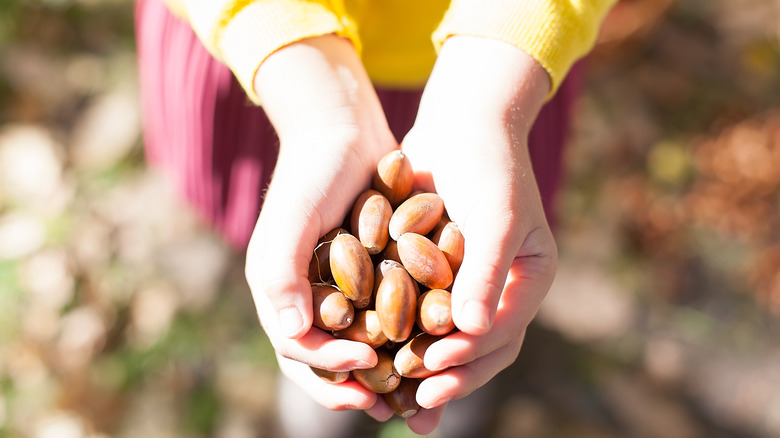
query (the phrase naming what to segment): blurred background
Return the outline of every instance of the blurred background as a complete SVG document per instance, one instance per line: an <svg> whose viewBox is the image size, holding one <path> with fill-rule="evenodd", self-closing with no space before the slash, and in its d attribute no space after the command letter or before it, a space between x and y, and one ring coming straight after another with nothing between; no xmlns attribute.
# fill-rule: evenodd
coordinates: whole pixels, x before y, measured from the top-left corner
<svg viewBox="0 0 780 438"><path fill-rule="evenodd" d="M586 74L570 141L566 190L561 199L557 237L561 253L559 274L515 366L505 372L511 384L502 389L502 404L492 412L491 437L780 437L780 3L772 0L623 0L608 18L594 54L585 62ZM274 410L277 371L271 348L258 325L243 274L243 256L230 250L177 199L160 176L144 167L139 124L131 0L0 0L0 437L70 438L125 437L279 437ZM398 420L366 431L385 438L412 436Z"/></svg>

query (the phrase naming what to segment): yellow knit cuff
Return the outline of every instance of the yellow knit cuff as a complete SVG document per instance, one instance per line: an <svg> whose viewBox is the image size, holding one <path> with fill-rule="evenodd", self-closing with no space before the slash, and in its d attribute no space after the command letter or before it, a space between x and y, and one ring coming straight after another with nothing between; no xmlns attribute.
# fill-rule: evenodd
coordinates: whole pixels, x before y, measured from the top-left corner
<svg viewBox="0 0 780 438"><path fill-rule="evenodd" d="M249 3L235 12L219 29L215 44L221 59L233 72L251 100L260 105L259 99L253 87L254 77L261 63L272 53L284 46L305 38L329 34L335 34L349 38L359 51L360 47L355 27L345 15L326 0L263 0Z"/></svg>
<svg viewBox="0 0 780 438"><path fill-rule="evenodd" d="M492 0L487 2L478 0L452 0L451 5L442 22L432 36L437 51L448 37L454 35L466 35L497 39L511 44L523 50L539 62L550 75L552 85L548 98L553 95L575 61L589 52L594 45L600 24L615 0Z"/></svg>

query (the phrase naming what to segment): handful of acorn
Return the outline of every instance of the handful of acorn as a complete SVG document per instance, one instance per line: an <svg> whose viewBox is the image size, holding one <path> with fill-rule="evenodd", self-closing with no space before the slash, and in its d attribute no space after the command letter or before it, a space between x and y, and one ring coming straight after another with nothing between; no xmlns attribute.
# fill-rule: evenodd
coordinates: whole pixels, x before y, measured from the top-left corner
<svg viewBox="0 0 780 438"><path fill-rule="evenodd" d="M342 383L351 377L368 390L381 394L396 413L403 417L413 416L419 409L415 397L420 381L436 373L424 367L423 360L426 349L434 342L455 329L451 314L449 289L463 259L464 239L456 224L448 219L442 199L436 193L413 193L413 170L407 157L398 149L384 156L378 164L371 188L362 193L354 203L349 220L349 228L335 228L320 239L309 266L309 276L313 294L314 326L333 333L335 337L366 343L376 351L378 362L375 367L347 372L333 372L311 367L317 375L331 383Z"/></svg>

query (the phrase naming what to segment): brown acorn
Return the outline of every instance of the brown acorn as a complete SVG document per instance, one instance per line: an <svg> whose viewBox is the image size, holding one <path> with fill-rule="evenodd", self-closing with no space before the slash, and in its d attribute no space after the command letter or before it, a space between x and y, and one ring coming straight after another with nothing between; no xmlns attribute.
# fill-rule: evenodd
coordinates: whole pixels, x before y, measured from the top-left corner
<svg viewBox="0 0 780 438"><path fill-rule="evenodd" d="M421 295L418 301L416 320L418 327L428 334L439 336L447 334L455 328L452 318L451 307L451 293L442 289L431 289Z"/></svg>
<svg viewBox="0 0 780 438"><path fill-rule="evenodd" d="M401 382L401 377L395 369L393 363L393 359L389 352L380 349L375 351L377 355L378 361L375 367L367 369L357 369L352 371L352 375L359 384L365 388L378 394L385 394L391 392L397 388Z"/></svg>
<svg viewBox="0 0 780 438"><path fill-rule="evenodd" d="M429 233L438 223L441 218L444 211L444 205L440 196L435 193L422 193L411 197L404 201L393 213L389 222L389 233L391 238L397 241L402 234L409 232L424 235Z"/></svg>
<svg viewBox="0 0 780 438"><path fill-rule="evenodd" d="M441 229L449 223L451 222L451 221L446 210L445 208L445 210L436 226L433 228L429 234L430 237L433 241L433 236L440 232Z"/></svg>
<svg viewBox="0 0 780 438"><path fill-rule="evenodd" d="M393 239L389 240L382 253L382 257L386 260L393 260L401 264L400 256L399 258L397 247L397 242Z"/></svg>
<svg viewBox="0 0 780 438"><path fill-rule="evenodd" d="M404 233L398 241L398 251L403 265L412 277L421 284L431 289L445 289L452 283L453 279L452 271L443 252L430 240L424 236L414 233Z"/></svg>
<svg viewBox="0 0 780 438"><path fill-rule="evenodd" d="M383 157L377 164L377 170L373 178L372 187L384 195L393 207L397 206L407 198L412 190L414 177L412 166L409 160L401 150L394 150Z"/></svg>
<svg viewBox="0 0 780 438"><path fill-rule="evenodd" d="M324 330L340 330L349 326L352 322L354 318L354 307L351 301L340 291L334 286L323 284L312 284L313 325Z"/></svg>
<svg viewBox="0 0 780 438"><path fill-rule="evenodd" d="M370 255L374 255L380 253L385 247L389 240L388 226L390 218L392 214L392 206L385 196L375 190L367 190L361 194L355 202L352 210L350 223L352 234L359 239Z"/></svg>
<svg viewBox="0 0 780 438"><path fill-rule="evenodd" d="M350 234L340 234L333 239L330 246L330 266L334 281L341 291L352 301L355 308L365 308L369 303L373 289L374 273L373 263L367 251L356 237Z"/></svg>
<svg viewBox="0 0 780 438"><path fill-rule="evenodd" d="M450 221L434 233L431 239L442 251L450 266L454 276L456 275L463 261L465 244L465 240L456 223Z"/></svg>
<svg viewBox="0 0 780 438"><path fill-rule="evenodd" d="M378 288L383 278L385 273L390 269L398 267L403 268L403 267L399 261L381 259L383 260L377 263L376 262L374 273L374 284L371 299L367 308L374 309L375 307L375 301Z"/></svg>
<svg viewBox="0 0 780 438"><path fill-rule="evenodd" d="M319 239L311 260L309 265L308 276L309 283L328 283L332 278L329 259L329 253L331 241L339 234L347 234L346 230L342 228L336 228Z"/></svg>
<svg viewBox="0 0 780 438"><path fill-rule="evenodd" d="M377 289L376 296L376 309L382 330L390 341L397 342L402 342L408 338L414 325L417 305L417 293L414 280L399 263L397 267L389 269L384 275L382 280Z"/></svg>
<svg viewBox="0 0 780 438"><path fill-rule="evenodd" d="M345 381L349 378L350 371L340 372L331 371L311 366L310 365L311 370L319 377L327 382L336 384L341 383Z"/></svg>
<svg viewBox="0 0 780 438"><path fill-rule="evenodd" d="M416 414L421 407L416 400L416 396L417 390L422 380L409 378L402 378L398 387L393 391L383 395L384 399L395 412L397 414L403 418L408 418Z"/></svg>
<svg viewBox="0 0 780 438"><path fill-rule="evenodd" d="M386 273L393 269L399 268L403 269L403 265L398 261L385 259L380 262L376 264L374 276L374 284L373 293L375 298L378 289L380 284Z"/></svg>
<svg viewBox="0 0 780 438"><path fill-rule="evenodd" d="M364 343L374 348L378 348L387 342L387 338L381 328L377 312L373 310L364 310L355 312L354 322L348 327L344 329L333 332L335 337Z"/></svg>
<svg viewBox="0 0 780 438"><path fill-rule="evenodd" d="M426 378L437 373L428 369L424 365L424 356L427 349L434 342L442 338L441 336L435 336L425 333L421 333L410 340L397 351L394 360L394 365L399 374L404 377L415 378Z"/></svg>

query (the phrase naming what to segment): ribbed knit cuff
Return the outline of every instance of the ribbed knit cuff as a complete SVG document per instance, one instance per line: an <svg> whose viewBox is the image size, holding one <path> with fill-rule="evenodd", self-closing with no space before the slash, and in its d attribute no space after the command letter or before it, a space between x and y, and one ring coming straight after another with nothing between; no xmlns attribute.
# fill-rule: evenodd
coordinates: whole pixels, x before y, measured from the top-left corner
<svg viewBox="0 0 780 438"><path fill-rule="evenodd" d="M335 34L349 38L359 51L359 41L354 27L341 12L333 10L330 2L326 0L263 0L249 3L234 14L226 21L216 37L217 49L221 58L233 72L251 100L257 104L261 104L253 86L254 77L261 63L272 53L286 45L306 38L329 34Z"/></svg>
<svg viewBox="0 0 780 438"><path fill-rule="evenodd" d="M432 36L437 51L448 37L454 35L465 35L497 39L511 44L523 50L539 62L550 75L552 85L548 98L553 95L575 61L589 52L593 47L601 22L615 0L493 0L489 1L473 0L452 0L451 5L442 22Z"/></svg>

